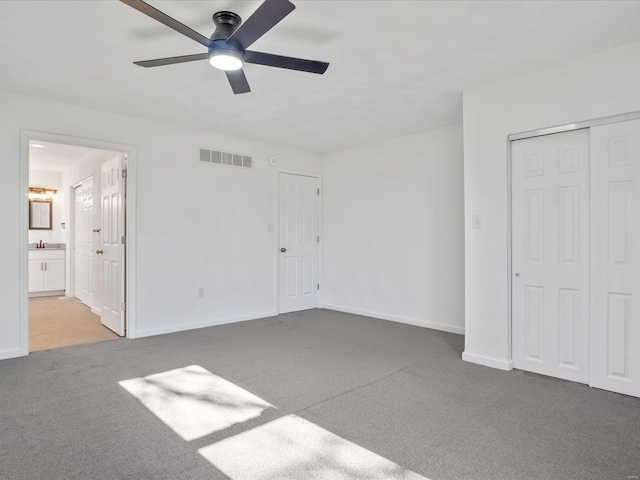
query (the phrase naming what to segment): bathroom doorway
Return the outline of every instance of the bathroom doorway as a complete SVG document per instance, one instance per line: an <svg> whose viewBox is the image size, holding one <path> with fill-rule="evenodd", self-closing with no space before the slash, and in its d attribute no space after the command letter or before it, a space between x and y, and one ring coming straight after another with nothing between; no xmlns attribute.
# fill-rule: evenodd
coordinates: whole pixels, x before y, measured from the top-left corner
<svg viewBox="0 0 640 480"><path fill-rule="evenodd" d="M63 138L46 138L49 134L34 134L22 142L27 150L27 183L28 195L25 269L26 277L26 303L23 334L21 339L28 352L120 338L127 335L127 292L125 288L127 272L127 191L127 168L130 162L131 150L98 148L97 142Z"/></svg>

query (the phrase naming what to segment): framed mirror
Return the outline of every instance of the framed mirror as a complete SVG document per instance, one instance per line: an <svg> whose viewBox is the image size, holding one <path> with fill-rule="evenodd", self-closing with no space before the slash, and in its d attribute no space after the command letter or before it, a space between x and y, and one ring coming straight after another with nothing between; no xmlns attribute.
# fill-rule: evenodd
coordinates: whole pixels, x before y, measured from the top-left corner
<svg viewBox="0 0 640 480"><path fill-rule="evenodd" d="M53 203L52 199L29 199L29 230L52 230L52 215Z"/></svg>

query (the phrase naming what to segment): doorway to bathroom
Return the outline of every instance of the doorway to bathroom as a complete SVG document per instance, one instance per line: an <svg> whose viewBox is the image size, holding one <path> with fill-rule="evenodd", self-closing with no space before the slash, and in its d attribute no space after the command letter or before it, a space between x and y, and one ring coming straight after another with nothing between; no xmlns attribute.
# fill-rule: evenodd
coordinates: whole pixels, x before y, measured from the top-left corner
<svg viewBox="0 0 640 480"><path fill-rule="evenodd" d="M26 270L25 315L21 340L29 352L114 339L127 335L127 197L128 185L127 176L131 150L100 148L104 143L35 133L22 140L27 152L28 205L26 209L27 227Z"/></svg>

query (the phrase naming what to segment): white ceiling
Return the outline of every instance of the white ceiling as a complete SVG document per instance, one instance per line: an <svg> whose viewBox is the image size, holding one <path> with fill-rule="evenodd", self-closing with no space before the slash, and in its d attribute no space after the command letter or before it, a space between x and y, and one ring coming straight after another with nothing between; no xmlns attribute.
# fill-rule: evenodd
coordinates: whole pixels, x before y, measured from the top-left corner
<svg viewBox="0 0 640 480"><path fill-rule="evenodd" d="M31 141L29 152L29 166L30 170L36 170L56 172L61 172L72 164L81 159L93 151L92 149L83 147L45 142L37 141ZM34 147L33 144L43 146L40 148Z"/></svg>
<svg viewBox="0 0 640 480"><path fill-rule="evenodd" d="M301 148L308 151L325 152L455 123L462 120L461 91L477 85L616 46L640 40L640 1L469 2L293 0L298 8L250 48L256 50L331 62L328 72L322 76L252 65L244 67L253 93L233 96L224 74L212 68L207 61L147 69L134 66L132 61L203 52L205 48L117 1L46 1L0 1L0 89L84 106ZM245 19L261 4L260 0L149 1L153 5L207 36L212 32L211 13L225 9L235 11Z"/></svg>

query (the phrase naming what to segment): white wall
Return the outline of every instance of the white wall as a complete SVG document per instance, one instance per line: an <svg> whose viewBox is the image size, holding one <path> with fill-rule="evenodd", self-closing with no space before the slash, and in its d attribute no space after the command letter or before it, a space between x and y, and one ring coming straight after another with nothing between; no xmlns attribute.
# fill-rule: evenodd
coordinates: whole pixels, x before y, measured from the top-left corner
<svg viewBox="0 0 640 480"><path fill-rule="evenodd" d="M62 211L62 176L60 172L56 172L39 170L29 170L29 187L35 187L55 189L59 192L53 197L52 212L52 230L30 230L28 235L29 243L36 243L41 240L45 243L61 243L62 233L61 225Z"/></svg>
<svg viewBox="0 0 640 480"><path fill-rule="evenodd" d="M464 158L466 236L466 316L465 359L499 368L510 369L510 351L508 303L507 240L508 236L507 215L507 138L509 134L627 112L640 110L640 42L614 49L470 90L464 93ZM471 229L472 215L482 215L484 224L482 230Z"/></svg>
<svg viewBox="0 0 640 480"><path fill-rule="evenodd" d="M323 258L322 303L328 308L357 313L460 333L464 332L464 254L462 126L452 126L328 154L325 156L323 173L324 193L322 197L324 235L321 244Z"/></svg>
<svg viewBox="0 0 640 480"><path fill-rule="evenodd" d="M7 233L0 238L0 358L19 355L19 288L17 280L20 266L19 250L19 206L27 197L19 188L19 146L21 129L49 132L137 146L137 242L137 336L216 324L237 319L265 316L275 313L276 270L277 248L275 234L267 232L267 224L277 222L277 170L267 164L268 155L279 157L279 167L308 171L320 171L320 157L294 149L88 109L0 92L0 223ZM202 164L197 161L200 145L253 155L255 166L253 170ZM198 288L205 288L205 298L197 298Z"/></svg>

